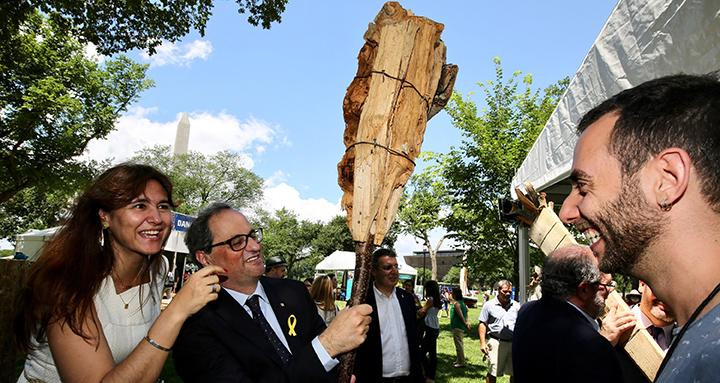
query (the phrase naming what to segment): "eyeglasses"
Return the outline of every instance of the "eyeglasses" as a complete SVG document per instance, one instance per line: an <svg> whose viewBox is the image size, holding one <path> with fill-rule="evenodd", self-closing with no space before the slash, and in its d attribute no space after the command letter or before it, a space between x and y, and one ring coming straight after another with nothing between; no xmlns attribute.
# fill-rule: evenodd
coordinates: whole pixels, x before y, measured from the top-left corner
<svg viewBox="0 0 720 383"><path fill-rule="evenodd" d="M603 283L597 282L597 285L600 286L604 287L608 291L616 288L617 286L617 285L616 281L611 281L607 283Z"/></svg>
<svg viewBox="0 0 720 383"><path fill-rule="evenodd" d="M392 269L400 270L402 266L399 264L391 264L387 265L379 266L380 269L385 271L389 271Z"/></svg>
<svg viewBox="0 0 720 383"><path fill-rule="evenodd" d="M228 245L233 251L241 251L247 246L248 238L253 238L257 243L261 243L263 239L263 231L262 227L257 229L253 229L247 234L239 234L234 236L227 240L210 245L207 249L208 254L213 247L224 245Z"/></svg>

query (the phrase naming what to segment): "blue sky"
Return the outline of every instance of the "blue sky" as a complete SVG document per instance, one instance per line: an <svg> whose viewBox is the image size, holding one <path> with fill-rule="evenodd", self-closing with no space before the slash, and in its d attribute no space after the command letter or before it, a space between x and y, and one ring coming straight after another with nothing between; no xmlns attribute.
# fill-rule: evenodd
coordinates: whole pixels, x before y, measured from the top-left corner
<svg viewBox="0 0 720 383"><path fill-rule="evenodd" d="M188 112L191 123L190 149L207 153L228 149L243 154L248 167L266 180L264 205L269 208L289 207L304 218L326 220L339 213L340 190L337 184L336 165L343 153L342 98L357 69L357 54L363 43L363 34L382 6L382 1L290 1L280 23L267 30L249 25L232 1L218 1L204 37L192 33L176 44L164 44L157 55L149 57L141 52L131 52L129 56L151 65L149 75L157 84L145 93L118 122L117 130L104 141L91 143L87 155L93 158L113 157L120 162L142 147L157 144L172 145L180 113ZM507 76L517 70L532 74L535 88L545 87L561 78L575 73L615 5L615 1L426 1L402 1L403 8L446 25L442 37L447 47L447 61L460 67L454 90L464 94L480 91L476 83L494 79L493 57L500 57ZM443 152L460 144L461 135L442 111L429 122L422 150ZM411 238L402 238L397 245L401 254L420 249ZM477 92L473 100L480 104L482 100Z"/></svg>

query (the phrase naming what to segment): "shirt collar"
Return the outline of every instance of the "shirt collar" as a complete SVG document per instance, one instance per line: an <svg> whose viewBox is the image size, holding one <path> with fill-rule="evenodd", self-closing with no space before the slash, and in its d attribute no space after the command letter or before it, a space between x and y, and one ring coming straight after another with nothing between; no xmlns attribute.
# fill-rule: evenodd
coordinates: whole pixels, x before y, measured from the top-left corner
<svg viewBox="0 0 720 383"><path fill-rule="evenodd" d="M254 292L250 294L246 294L227 288L223 287L237 302L244 306L248 298L253 295L258 295L263 301L268 302L269 301L265 292L262 284L258 281Z"/></svg>
<svg viewBox="0 0 720 383"><path fill-rule="evenodd" d="M372 284L376 298L382 297L384 299L391 299L395 298L396 293L396 289L394 288L393 287L392 292L389 297L382 292L376 287L374 281Z"/></svg>
<svg viewBox="0 0 720 383"><path fill-rule="evenodd" d="M599 325L597 321L591 317L583 310L571 302L569 301L565 301L569 304L582 314L585 318L592 326L596 331L599 331Z"/></svg>

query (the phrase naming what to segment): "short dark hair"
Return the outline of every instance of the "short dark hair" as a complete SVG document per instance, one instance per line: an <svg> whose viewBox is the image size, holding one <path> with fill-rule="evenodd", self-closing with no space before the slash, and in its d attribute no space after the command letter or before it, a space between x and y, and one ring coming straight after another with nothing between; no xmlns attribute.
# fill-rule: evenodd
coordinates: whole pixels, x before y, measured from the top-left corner
<svg viewBox="0 0 720 383"><path fill-rule="evenodd" d="M720 213L720 130L720 83L716 72L705 75L694 75L678 74L655 79L623 91L608 99L585 114L577 127L578 133L584 132L589 126L608 113L617 113L618 117L610 137L608 150L621 164L624 178L632 177L651 157L656 155L666 148L677 147L687 151L699 176L702 193L714 211Z"/></svg>
<svg viewBox="0 0 720 383"><path fill-rule="evenodd" d="M382 247L375 250L372 255L372 268L376 270L379 266L379 258L384 257L382 256L387 256L395 258L397 255L394 250L388 248L384 248Z"/></svg>
<svg viewBox="0 0 720 383"><path fill-rule="evenodd" d="M496 284L497 287L496 290L500 290L502 287L507 286L511 287L511 289L513 285L511 281L504 279L499 281Z"/></svg>
<svg viewBox="0 0 720 383"><path fill-rule="evenodd" d="M196 257L197 251L204 251L209 252L214 239L212 233L209 228L209 221L212 217L225 210L229 210L233 209L229 204L222 202L214 202L203 209L198 215L187 230L184 241L193 260L199 264Z"/></svg>
<svg viewBox="0 0 720 383"><path fill-rule="evenodd" d="M547 258L542 273L541 285L543 296L552 297L561 300L566 300L576 294L576 288L583 282L587 282L591 283L598 282L600 278L600 272L597 265L592 260L592 254L589 249L576 245L562 248L555 251Z"/></svg>

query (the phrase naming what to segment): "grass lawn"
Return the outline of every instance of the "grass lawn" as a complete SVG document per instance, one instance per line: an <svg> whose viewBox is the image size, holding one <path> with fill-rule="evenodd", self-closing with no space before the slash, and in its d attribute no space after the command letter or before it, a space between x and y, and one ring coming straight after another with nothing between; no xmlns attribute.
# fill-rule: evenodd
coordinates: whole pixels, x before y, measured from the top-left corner
<svg viewBox="0 0 720 383"><path fill-rule="evenodd" d="M479 340L477 332L477 319L480 313L480 308L471 308L468 315L471 322L473 331L465 337L464 341L466 361L466 368L453 368L452 366L455 359L455 350L449 323L449 318L443 317L444 313L440 312L440 334L438 340L438 365L436 377L436 382L440 383L445 382L457 383L484 382L484 378L487 373L487 364L482 358L479 345ZM163 369L161 376L162 381L169 383L181 382L174 369L171 356ZM505 383L509 382L509 378L506 376L498 378L498 382Z"/></svg>

